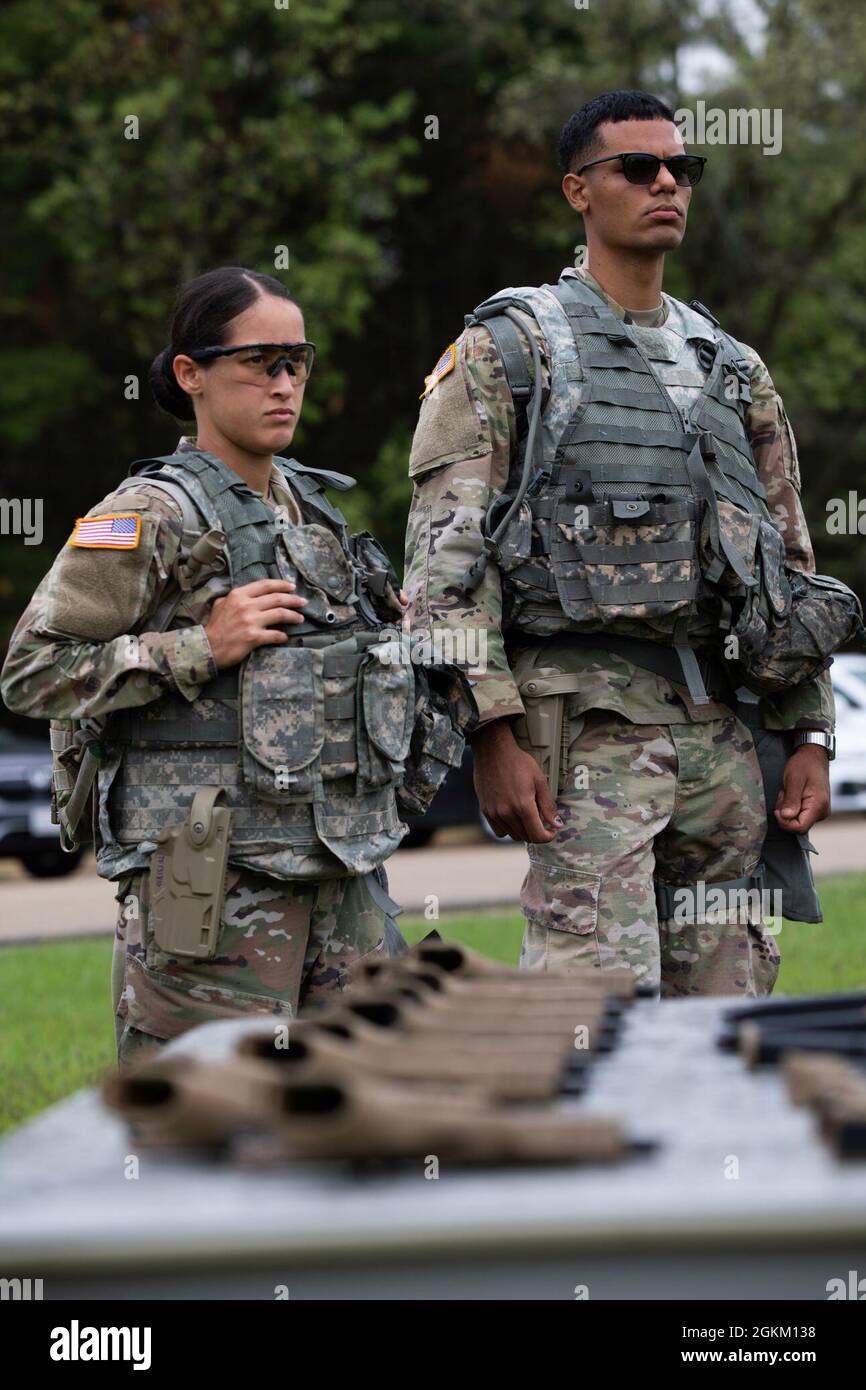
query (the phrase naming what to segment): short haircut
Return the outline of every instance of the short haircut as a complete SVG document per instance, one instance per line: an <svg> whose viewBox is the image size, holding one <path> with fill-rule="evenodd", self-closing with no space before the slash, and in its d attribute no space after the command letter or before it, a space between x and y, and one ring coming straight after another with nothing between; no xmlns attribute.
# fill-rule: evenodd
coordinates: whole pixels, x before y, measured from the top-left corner
<svg viewBox="0 0 866 1390"><path fill-rule="evenodd" d="M572 172L603 149L603 141L598 132L599 126L606 122L661 119L674 122L674 113L666 103L646 92L635 90L619 90L600 94L575 111L562 128L558 143L558 157L563 173Z"/></svg>

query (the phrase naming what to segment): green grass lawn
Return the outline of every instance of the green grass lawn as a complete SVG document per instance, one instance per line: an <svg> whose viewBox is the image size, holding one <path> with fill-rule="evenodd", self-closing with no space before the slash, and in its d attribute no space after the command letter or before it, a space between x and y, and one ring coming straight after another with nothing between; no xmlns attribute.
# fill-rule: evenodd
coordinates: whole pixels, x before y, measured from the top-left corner
<svg viewBox="0 0 866 1390"><path fill-rule="evenodd" d="M115 1062L114 1033L110 999L111 938L0 948L0 1130L9 1128L97 1078ZM866 873L822 878L819 886L825 922L819 925L784 923L778 938L783 958L777 991L796 994L866 989ZM435 926L445 938L458 940L490 957L513 964L518 960L523 918L518 914L492 910L471 915L449 915L435 922L408 916L400 921L406 937L414 943Z"/></svg>

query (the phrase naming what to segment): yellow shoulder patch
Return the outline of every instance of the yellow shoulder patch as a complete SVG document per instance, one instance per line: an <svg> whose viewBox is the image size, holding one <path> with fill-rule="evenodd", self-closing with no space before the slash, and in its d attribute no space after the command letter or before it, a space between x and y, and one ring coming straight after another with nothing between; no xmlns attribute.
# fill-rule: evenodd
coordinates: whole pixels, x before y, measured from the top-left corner
<svg viewBox="0 0 866 1390"><path fill-rule="evenodd" d="M139 545L141 527L141 516L137 513L125 513L101 516L77 518L73 532L68 545L89 548L134 549Z"/></svg>
<svg viewBox="0 0 866 1390"><path fill-rule="evenodd" d="M433 371L425 378L425 390L420 394L419 399L426 397L439 381L453 371L456 364L456 345L453 341L442 355L434 367Z"/></svg>

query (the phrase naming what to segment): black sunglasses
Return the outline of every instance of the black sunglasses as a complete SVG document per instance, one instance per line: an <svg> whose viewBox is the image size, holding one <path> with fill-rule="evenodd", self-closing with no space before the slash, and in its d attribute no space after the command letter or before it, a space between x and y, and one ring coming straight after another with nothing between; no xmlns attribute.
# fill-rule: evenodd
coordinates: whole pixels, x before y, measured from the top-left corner
<svg viewBox="0 0 866 1390"><path fill-rule="evenodd" d="M220 357L225 357L242 353L252 354L255 359L247 365L257 368L257 375L275 377L287 365L291 374L305 381L311 373L315 355L315 344L303 340L302 342L273 344L259 343L227 347L207 347L187 353L195 361L204 362Z"/></svg>
<svg viewBox="0 0 866 1390"><path fill-rule="evenodd" d="M678 186L695 186L701 179L706 161L706 157L691 154L679 155L663 159L651 154L638 151L604 157L588 162L576 171L578 175L588 168L603 163L618 159L622 161L622 173L630 183L641 185L650 185L657 177L662 163L668 169Z"/></svg>

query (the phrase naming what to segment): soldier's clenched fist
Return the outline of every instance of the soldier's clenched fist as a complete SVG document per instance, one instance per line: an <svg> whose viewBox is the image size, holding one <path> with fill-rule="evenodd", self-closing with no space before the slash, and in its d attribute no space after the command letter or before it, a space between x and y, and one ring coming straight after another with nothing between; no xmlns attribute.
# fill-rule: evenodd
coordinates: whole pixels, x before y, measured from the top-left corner
<svg viewBox="0 0 866 1390"><path fill-rule="evenodd" d="M237 587L225 596L214 601L209 620L204 629L212 650L215 663L219 669L233 666L245 658L256 647L267 644L280 644L289 641L286 633L276 630L275 625L303 623L304 618L299 609L308 601L294 592L296 586L293 582L280 579L262 579Z"/></svg>

